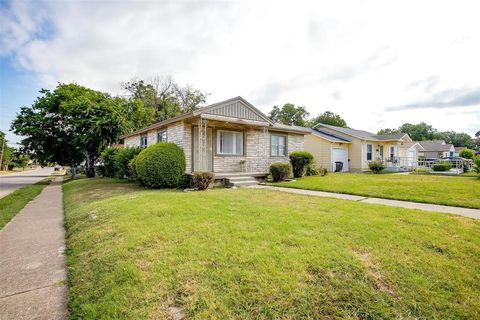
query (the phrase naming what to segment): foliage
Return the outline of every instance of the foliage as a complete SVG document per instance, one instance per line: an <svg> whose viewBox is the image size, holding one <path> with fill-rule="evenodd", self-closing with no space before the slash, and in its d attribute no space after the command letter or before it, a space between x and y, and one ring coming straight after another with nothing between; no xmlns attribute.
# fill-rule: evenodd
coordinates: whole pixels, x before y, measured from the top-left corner
<svg viewBox="0 0 480 320"><path fill-rule="evenodd" d="M6 170L12 161L14 157L14 155L15 149L11 147L8 146L8 142L5 137L5 133L1 131L0 132L0 156L1 160L0 165L0 172L2 169ZM3 153L2 151L3 148Z"/></svg>
<svg viewBox="0 0 480 320"><path fill-rule="evenodd" d="M319 170L319 175L322 176L326 176L328 174L328 170L326 168L320 167Z"/></svg>
<svg viewBox="0 0 480 320"><path fill-rule="evenodd" d="M470 149L464 149L460 151L459 156L466 159L474 159L475 157L475 151Z"/></svg>
<svg viewBox="0 0 480 320"><path fill-rule="evenodd" d="M95 176L94 165L98 161L101 152L110 144L116 141L124 129L127 123L122 107L117 100L105 93L86 88L76 84L60 84L52 91L44 89L40 91L42 95L29 107L22 107L19 113L11 126L14 133L26 137L21 141L24 151L30 152L42 163L48 162L75 167L84 160L87 176Z"/></svg>
<svg viewBox="0 0 480 320"><path fill-rule="evenodd" d="M428 203L456 206L475 208L480 209L480 193L479 182L476 177L446 176L414 174L406 175L384 174L329 173L327 177L304 177L293 182L273 184L277 186L310 190L342 193L368 197L372 197ZM448 192L444 191L448 188Z"/></svg>
<svg viewBox="0 0 480 320"><path fill-rule="evenodd" d="M476 157L474 160L473 168L476 173L479 174L479 178L480 176L480 157Z"/></svg>
<svg viewBox="0 0 480 320"><path fill-rule="evenodd" d="M443 140L445 140L445 142L449 144L453 144L455 146L461 147L474 148L475 146L474 140L472 138L469 134L465 133L460 133L453 131L449 131L445 132L441 132L440 135Z"/></svg>
<svg viewBox="0 0 480 320"><path fill-rule="evenodd" d="M214 176L213 172L201 171L197 171L192 173L191 182L192 187L198 190L207 190L210 185L213 182Z"/></svg>
<svg viewBox="0 0 480 320"><path fill-rule="evenodd" d="M475 220L451 215L366 204L357 202L245 188L237 190L216 189L209 192L186 192L167 190L148 190L113 179L84 179L65 184L64 189L69 279L69 318L74 319L172 319L170 305L181 306L183 313L192 319L477 319L479 310L478 283L480 236L480 223ZM326 182L338 175L333 174L326 177L310 177L302 178ZM356 175L376 179L396 177L392 175ZM435 177L439 180L464 178ZM477 178L468 178L478 185ZM180 296L181 301L169 300ZM160 304L163 297L169 301Z"/></svg>
<svg viewBox="0 0 480 320"><path fill-rule="evenodd" d="M110 148L105 149L101 154L101 156L103 160L103 164L101 167L101 175L105 177L109 177L111 178L115 177L116 169L116 164L115 159L119 149L110 147Z"/></svg>
<svg viewBox="0 0 480 320"><path fill-rule="evenodd" d="M368 166L372 173L377 174L384 170L385 168L385 166L383 162L381 161L370 161L369 163L368 161Z"/></svg>
<svg viewBox="0 0 480 320"><path fill-rule="evenodd" d="M478 151L480 151L480 130L476 132L474 142L474 146L475 144L474 148Z"/></svg>
<svg viewBox="0 0 480 320"><path fill-rule="evenodd" d="M449 162L438 162L432 165L432 170L437 172L448 171L451 169L452 169L452 164Z"/></svg>
<svg viewBox="0 0 480 320"><path fill-rule="evenodd" d="M377 132L378 135L384 135L397 134L402 133L398 130L400 129L388 128L384 128L386 129L382 129Z"/></svg>
<svg viewBox="0 0 480 320"><path fill-rule="evenodd" d="M24 169L27 167L29 161L29 157L26 155L21 153L17 155L16 154L15 161L14 159L16 167Z"/></svg>
<svg viewBox="0 0 480 320"><path fill-rule="evenodd" d="M138 155L135 155L134 158L131 159L128 164L128 175L129 179L135 180L139 180L138 179L136 168L136 160Z"/></svg>
<svg viewBox="0 0 480 320"><path fill-rule="evenodd" d="M122 148L117 151L115 155L115 176L119 178L133 179L131 168L129 167L130 161L136 157L142 150L140 147L125 147L127 148Z"/></svg>
<svg viewBox="0 0 480 320"><path fill-rule="evenodd" d="M306 166L312 163L314 159L312 154L308 152L304 151L296 151L291 153L289 157L292 167L294 177L298 178L304 175Z"/></svg>
<svg viewBox="0 0 480 320"><path fill-rule="evenodd" d="M185 156L182 149L180 149L175 143L159 143L150 146L143 150L137 157L135 164L138 178L144 185L152 188L171 187L178 187L182 181L186 167Z"/></svg>
<svg viewBox="0 0 480 320"><path fill-rule="evenodd" d="M138 80L134 80L122 84L123 89L127 91L130 97L136 104L138 109L146 114L140 118L147 122L162 121L180 115L187 112L193 111L205 104L208 94L204 93L199 90L193 88L189 85L181 86L171 77L163 78L156 77L150 81ZM137 105L139 101L143 103L143 108Z"/></svg>
<svg viewBox="0 0 480 320"><path fill-rule="evenodd" d="M276 162L278 163L274 163L270 166L269 171L271 175L274 182L278 182L283 181L289 177L291 173L291 165L288 163Z"/></svg>
<svg viewBox="0 0 480 320"><path fill-rule="evenodd" d="M307 165L305 169L305 175L308 176L314 176L319 174L319 170L315 164L313 163L311 163Z"/></svg>
<svg viewBox="0 0 480 320"><path fill-rule="evenodd" d="M334 113L330 111L327 111L323 113L312 119L308 121L308 127L312 127L320 123L334 126L343 127L347 127L347 123L346 122L341 116Z"/></svg>
<svg viewBox="0 0 480 320"><path fill-rule="evenodd" d="M287 125L291 125L304 126L306 123L306 119L309 114L304 107L300 106L296 107L293 103L285 103L281 108L277 106L273 107L269 114L269 118L274 122L281 123Z"/></svg>

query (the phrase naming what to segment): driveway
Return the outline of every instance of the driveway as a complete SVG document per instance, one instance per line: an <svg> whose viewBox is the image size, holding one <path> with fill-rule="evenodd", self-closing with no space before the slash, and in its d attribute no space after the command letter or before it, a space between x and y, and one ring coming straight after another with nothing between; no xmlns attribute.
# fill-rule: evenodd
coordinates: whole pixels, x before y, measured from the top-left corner
<svg viewBox="0 0 480 320"><path fill-rule="evenodd" d="M33 184L51 175L53 171L53 167L47 167L43 168L38 169L4 175L0 176L0 198L1 198L7 195L24 186L28 185Z"/></svg>

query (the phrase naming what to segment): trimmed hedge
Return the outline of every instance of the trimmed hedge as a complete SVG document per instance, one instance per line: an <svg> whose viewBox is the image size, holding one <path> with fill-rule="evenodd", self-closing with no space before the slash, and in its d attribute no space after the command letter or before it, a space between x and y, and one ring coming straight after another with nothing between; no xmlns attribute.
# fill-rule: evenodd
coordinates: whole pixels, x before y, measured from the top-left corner
<svg viewBox="0 0 480 320"><path fill-rule="evenodd" d="M301 177L304 175L306 166L312 163L313 163L313 156L311 153L304 151L296 151L291 153L289 157L292 167L294 177L299 178L297 177Z"/></svg>
<svg viewBox="0 0 480 320"><path fill-rule="evenodd" d="M198 190L204 190L208 189L214 178L214 174L212 172L204 171L196 171L198 172L193 172L191 179L191 183L192 187Z"/></svg>
<svg viewBox="0 0 480 320"><path fill-rule="evenodd" d="M369 168L374 174L378 174L379 173L385 169L385 166L383 162L381 161L370 161L368 164Z"/></svg>
<svg viewBox="0 0 480 320"><path fill-rule="evenodd" d="M291 168L290 164L278 162L279 163L274 163L271 165L269 170L273 181L276 182L284 181L291 173Z"/></svg>
<svg viewBox="0 0 480 320"><path fill-rule="evenodd" d="M160 188L165 187L167 188L178 187L182 184L186 167L185 156L183 150L173 143L157 143L141 151L134 162L138 180L146 186L153 188Z"/></svg>
<svg viewBox="0 0 480 320"><path fill-rule="evenodd" d="M439 162L434 164L433 163L432 169L433 171L440 172L448 171L452 168L452 164L449 162Z"/></svg>

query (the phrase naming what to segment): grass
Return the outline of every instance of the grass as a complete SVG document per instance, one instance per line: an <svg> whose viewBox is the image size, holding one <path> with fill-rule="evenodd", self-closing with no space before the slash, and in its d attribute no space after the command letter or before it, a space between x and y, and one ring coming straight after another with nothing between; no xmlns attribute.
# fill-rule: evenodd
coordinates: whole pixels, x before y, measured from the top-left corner
<svg viewBox="0 0 480 320"><path fill-rule="evenodd" d="M274 183L275 186L341 193L372 197L428 203L473 208L480 208L480 179L474 177L419 175L414 174L408 175L385 175L341 173L333 173L323 177L319 176L304 177L292 182Z"/></svg>
<svg viewBox="0 0 480 320"><path fill-rule="evenodd" d="M32 200L49 184L51 179L47 178L34 184L23 187L4 197L0 199L0 230L19 212Z"/></svg>
<svg viewBox="0 0 480 320"><path fill-rule="evenodd" d="M64 184L67 236L67 260L69 271L69 310L71 319L171 319L170 307L180 308L188 319L357 319L403 318L472 319L480 317L480 222L461 217L365 204L356 202L289 194L271 191L247 189L220 189L198 192L147 190L114 179L84 179Z"/></svg>

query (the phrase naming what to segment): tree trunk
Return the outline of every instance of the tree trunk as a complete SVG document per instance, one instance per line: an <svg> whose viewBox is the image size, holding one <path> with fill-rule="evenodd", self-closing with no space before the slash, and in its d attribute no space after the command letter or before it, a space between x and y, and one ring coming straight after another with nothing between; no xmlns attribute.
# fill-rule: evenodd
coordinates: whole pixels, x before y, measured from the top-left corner
<svg viewBox="0 0 480 320"><path fill-rule="evenodd" d="M72 165L70 168L71 178L72 180L76 178L76 165Z"/></svg>

